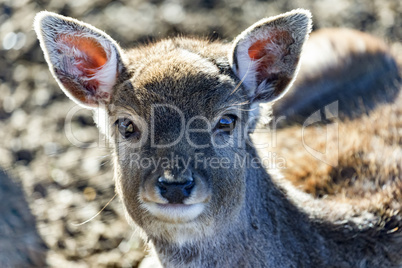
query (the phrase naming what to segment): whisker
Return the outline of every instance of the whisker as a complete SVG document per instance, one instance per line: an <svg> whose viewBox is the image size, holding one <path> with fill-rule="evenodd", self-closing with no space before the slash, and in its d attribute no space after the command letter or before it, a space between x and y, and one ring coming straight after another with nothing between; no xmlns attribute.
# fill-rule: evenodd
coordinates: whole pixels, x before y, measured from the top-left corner
<svg viewBox="0 0 402 268"><path fill-rule="evenodd" d="M95 218L99 215L100 215L101 211L102 213L108 205L114 200L117 195L117 193L115 193L115 194L106 204L102 209L93 216L87 220L83 222L76 224L78 223L72 223L73 226L80 226L89 222Z"/></svg>
<svg viewBox="0 0 402 268"><path fill-rule="evenodd" d="M231 95L238 91L238 90L243 83L247 76L249 72L251 66L251 62L250 62L247 69L245 74L240 81L236 86L233 91L232 91L230 95Z"/></svg>

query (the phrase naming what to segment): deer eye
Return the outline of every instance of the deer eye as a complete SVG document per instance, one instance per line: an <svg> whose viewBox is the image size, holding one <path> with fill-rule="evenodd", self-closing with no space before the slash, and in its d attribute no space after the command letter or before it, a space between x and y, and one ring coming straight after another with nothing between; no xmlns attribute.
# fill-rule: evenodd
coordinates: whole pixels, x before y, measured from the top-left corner
<svg viewBox="0 0 402 268"><path fill-rule="evenodd" d="M219 121L216 127L216 129L217 129L224 132L230 135L235 127L235 125L237 117L234 115L224 115Z"/></svg>
<svg viewBox="0 0 402 268"><path fill-rule="evenodd" d="M139 128L129 119L125 118L123 118L118 120L114 123L117 125L118 130L123 137L127 139L127 138L131 138L133 137L135 138L139 138L141 133L140 132Z"/></svg>

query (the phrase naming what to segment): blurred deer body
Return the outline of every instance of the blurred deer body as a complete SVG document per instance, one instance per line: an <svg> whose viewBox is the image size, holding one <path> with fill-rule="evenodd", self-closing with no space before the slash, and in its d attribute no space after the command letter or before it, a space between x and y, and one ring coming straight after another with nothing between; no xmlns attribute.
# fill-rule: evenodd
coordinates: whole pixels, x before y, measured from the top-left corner
<svg viewBox="0 0 402 268"><path fill-rule="evenodd" d="M339 106L338 115L341 120L356 118L363 114L367 114L381 103L389 103L393 101L399 92L398 84L401 80L399 70L394 58L390 53L390 49L384 42L365 33L349 29L335 29L321 29L312 34L303 52L301 60L301 68L294 86L289 91L273 108L273 116L283 116L287 118L280 124L285 125L304 122L306 118L314 112L331 103L337 101Z"/></svg>
<svg viewBox="0 0 402 268"><path fill-rule="evenodd" d="M20 185L14 182L4 171L0 170L0 266L5 268L24 267L44 267L46 263L46 256L47 248L37 231L35 219L31 213L30 209Z"/></svg>
<svg viewBox="0 0 402 268"><path fill-rule="evenodd" d="M116 188L123 202L128 217L154 247L162 265L170 267L397 267L401 265L402 240L398 226L381 225L384 219L366 209L359 209L352 203L320 200L298 190L274 171L270 175L260 161L261 157L250 141L248 133L253 131L259 112L259 104L272 102L281 98L291 86L298 72L300 54L311 28L310 12L303 10L297 10L274 17L261 20L240 34L231 45L199 39L177 38L164 40L127 51L123 50L106 34L87 24L49 12L42 12L36 17L35 27L51 71L65 93L75 102L94 110L98 127L112 143L114 158Z"/></svg>

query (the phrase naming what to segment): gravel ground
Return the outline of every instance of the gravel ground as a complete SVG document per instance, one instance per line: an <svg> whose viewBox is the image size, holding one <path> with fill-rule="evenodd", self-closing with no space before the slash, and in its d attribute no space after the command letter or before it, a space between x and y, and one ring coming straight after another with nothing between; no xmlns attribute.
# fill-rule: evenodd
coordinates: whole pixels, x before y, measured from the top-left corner
<svg viewBox="0 0 402 268"><path fill-rule="evenodd" d="M173 0L169 1L157 0L150 1L138 0L131 1L49 0L34 1L24 0L0 0L0 7L0 142L0 167L11 173L22 186L31 209L37 221L37 228L49 250L47 260L50 267L136 267L143 256L143 245L137 234L132 231L126 222L119 199L114 199L99 216L86 224L78 225L98 212L114 195L114 186L110 156L103 137L99 135L89 112L79 108L65 97L51 76L32 28L32 21L37 11L48 10L80 19L104 30L123 46L127 47L150 40L181 34L206 36L230 40L244 29L259 19L300 7L310 9L314 17L314 29L326 27L349 27L365 31L387 40L395 51L401 51L402 29L402 2L398 0L379 0L263 1Z"/></svg>

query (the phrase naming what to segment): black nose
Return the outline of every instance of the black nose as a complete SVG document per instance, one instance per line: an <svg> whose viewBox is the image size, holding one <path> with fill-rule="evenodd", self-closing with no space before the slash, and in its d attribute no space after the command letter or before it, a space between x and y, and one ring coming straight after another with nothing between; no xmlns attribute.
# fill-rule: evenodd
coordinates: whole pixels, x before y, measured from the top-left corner
<svg viewBox="0 0 402 268"><path fill-rule="evenodd" d="M162 196L163 197L168 200L169 203L174 204L182 204L185 199L190 196L191 192L194 187L195 183L192 177L183 182L174 182L165 180L162 176L158 179L157 186Z"/></svg>

